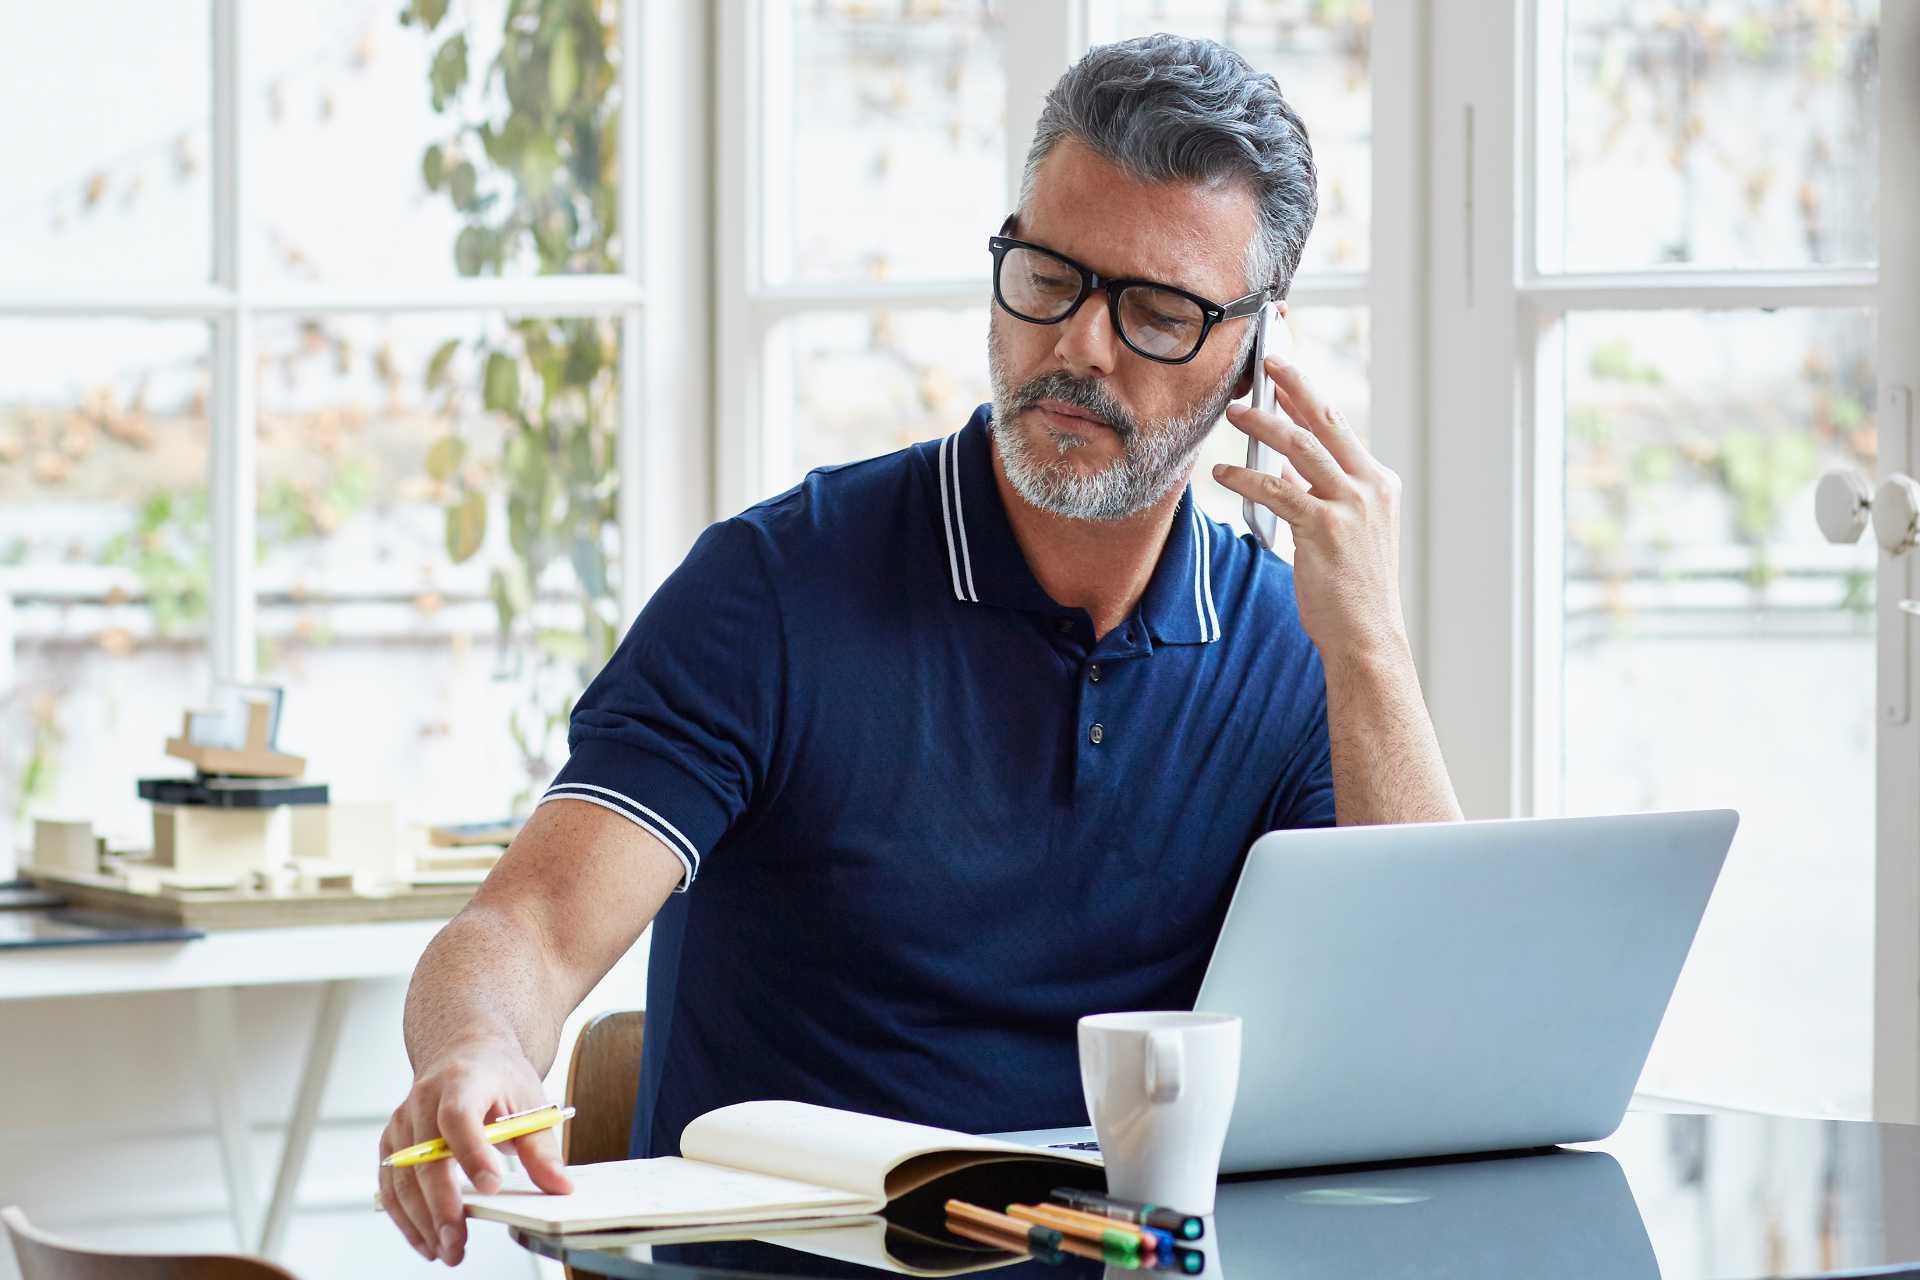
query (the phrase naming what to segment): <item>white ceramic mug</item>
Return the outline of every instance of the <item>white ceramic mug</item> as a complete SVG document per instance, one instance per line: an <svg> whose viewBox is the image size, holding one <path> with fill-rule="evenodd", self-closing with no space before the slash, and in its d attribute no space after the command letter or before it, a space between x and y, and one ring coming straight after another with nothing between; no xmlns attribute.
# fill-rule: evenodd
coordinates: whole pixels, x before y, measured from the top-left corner
<svg viewBox="0 0 1920 1280"><path fill-rule="evenodd" d="M1241 1047L1241 1019L1232 1015L1171 1011L1097 1014L1080 1018L1078 1025L1079 1058L1084 1096L1104 1161L1109 1193L1121 1198L1152 1202L1192 1214L1212 1213L1220 1157L1237 1090Z"/></svg>

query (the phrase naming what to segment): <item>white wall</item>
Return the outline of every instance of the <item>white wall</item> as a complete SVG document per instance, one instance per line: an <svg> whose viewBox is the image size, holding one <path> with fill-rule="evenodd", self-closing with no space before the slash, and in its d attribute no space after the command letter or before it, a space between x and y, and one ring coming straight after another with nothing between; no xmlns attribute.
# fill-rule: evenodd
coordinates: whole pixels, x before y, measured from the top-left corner
<svg viewBox="0 0 1920 1280"><path fill-rule="evenodd" d="M36 1225L102 1248L233 1252L235 1244L208 1093L199 1059L191 992L0 1002L0 1205L19 1204ZM445 1272L419 1258L372 1203L378 1135L412 1080L400 1033L405 980L363 981L353 994L281 1261L304 1279ZM319 1002L318 985L242 988L237 1000L243 1096L237 1100L249 1121L259 1201L263 1215ZM573 1037L590 1012L644 1003L646 937L570 1017L548 1086L550 1097L560 1098ZM462 1276L535 1275L530 1255L508 1240L504 1226L476 1222ZM19 1274L9 1250L0 1249L0 1280L16 1280Z"/></svg>

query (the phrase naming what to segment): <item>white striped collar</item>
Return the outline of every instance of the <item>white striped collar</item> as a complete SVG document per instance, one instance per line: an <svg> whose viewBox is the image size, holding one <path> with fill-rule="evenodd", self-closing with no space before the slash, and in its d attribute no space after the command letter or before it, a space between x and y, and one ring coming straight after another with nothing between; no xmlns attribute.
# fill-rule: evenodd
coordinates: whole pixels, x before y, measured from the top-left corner
<svg viewBox="0 0 1920 1280"><path fill-rule="evenodd" d="M1052 600L1034 578L1015 539L994 479L987 425L991 404L982 404L963 429L935 443L921 446L922 455L933 465L941 530L938 544L940 580L957 601L1048 613L1070 612ZM1211 643L1221 638L1222 628L1214 594L1215 525L1199 512L1189 485L1175 511L1166 544L1141 602L1140 613L1155 639L1163 643Z"/></svg>

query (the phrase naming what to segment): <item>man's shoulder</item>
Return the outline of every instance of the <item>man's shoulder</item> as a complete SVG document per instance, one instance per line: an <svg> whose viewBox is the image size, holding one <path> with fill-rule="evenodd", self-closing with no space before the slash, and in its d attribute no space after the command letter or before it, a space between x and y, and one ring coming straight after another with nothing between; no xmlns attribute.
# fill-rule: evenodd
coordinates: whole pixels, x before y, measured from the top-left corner
<svg viewBox="0 0 1920 1280"><path fill-rule="evenodd" d="M730 541L756 543L770 565L792 568L846 563L849 556L868 562L880 552L898 549L912 531L926 524L928 493L935 470L928 453L938 448L939 440L913 444L884 455L813 468L795 485L721 521Z"/></svg>

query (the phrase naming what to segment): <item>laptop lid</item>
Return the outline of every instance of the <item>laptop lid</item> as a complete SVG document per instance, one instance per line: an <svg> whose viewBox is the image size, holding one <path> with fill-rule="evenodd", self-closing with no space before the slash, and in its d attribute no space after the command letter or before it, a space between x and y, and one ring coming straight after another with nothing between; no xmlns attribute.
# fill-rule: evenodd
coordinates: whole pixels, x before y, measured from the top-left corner
<svg viewBox="0 0 1920 1280"><path fill-rule="evenodd" d="M1221 1165L1225 1172L1528 1147L1602 1138L1618 1127L1737 827L1737 812L1721 809L1592 817L1511 819L1278 831L1259 838L1249 853L1196 1002L1197 1009L1241 1015L1244 1025L1241 1079Z"/></svg>

